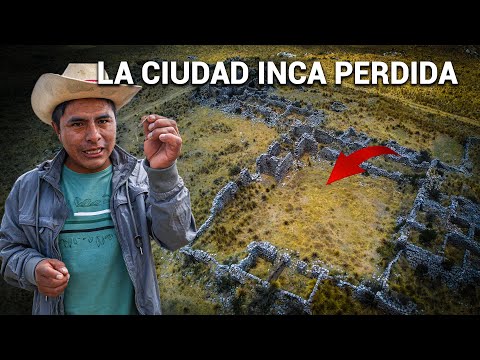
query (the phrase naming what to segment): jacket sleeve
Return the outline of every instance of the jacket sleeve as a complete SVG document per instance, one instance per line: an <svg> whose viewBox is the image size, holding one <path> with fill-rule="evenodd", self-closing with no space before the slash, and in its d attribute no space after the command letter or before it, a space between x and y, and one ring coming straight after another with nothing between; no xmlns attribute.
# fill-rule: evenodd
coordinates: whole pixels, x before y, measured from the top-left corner
<svg viewBox="0 0 480 360"><path fill-rule="evenodd" d="M1 274L7 283L31 291L36 290L35 272L35 268L38 263L46 258L32 247L24 232L18 222L19 214L18 198L21 180L17 180L5 203L4 212L0 230L0 255L1 265L0 270Z"/></svg>
<svg viewBox="0 0 480 360"><path fill-rule="evenodd" d="M147 200L147 217L150 224L150 234L155 240L160 245L170 250L175 250L188 244L193 240L196 235L196 227L194 218L191 209L190 196L189 191L185 186L182 178L178 174L176 163L165 169L158 169L150 168L147 160L143 159L143 166L147 173L149 185L149 192Z"/></svg>

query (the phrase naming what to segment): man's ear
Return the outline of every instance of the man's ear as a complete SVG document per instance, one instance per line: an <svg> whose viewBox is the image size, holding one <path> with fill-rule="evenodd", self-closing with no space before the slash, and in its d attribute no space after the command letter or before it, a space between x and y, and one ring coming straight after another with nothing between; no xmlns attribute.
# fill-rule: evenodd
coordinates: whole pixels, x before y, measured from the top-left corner
<svg viewBox="0 0 480 360"><path fill-rule="evenodd" d="M56 123L53 121L52 120L51 125L59 140L61 142L60 130Z"/></svg>

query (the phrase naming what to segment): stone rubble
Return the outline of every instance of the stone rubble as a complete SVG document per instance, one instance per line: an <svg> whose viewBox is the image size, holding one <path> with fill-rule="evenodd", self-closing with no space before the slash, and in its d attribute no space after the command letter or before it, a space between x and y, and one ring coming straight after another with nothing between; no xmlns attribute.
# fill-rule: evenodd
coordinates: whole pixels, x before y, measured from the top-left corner
<svg viewBox="0 0 480 360"><path fill-rule="evenodd" d="M336 112L342 112L347 110L349 108L346 105L338 101L335 101L331 104L330 109Z"/></svg>

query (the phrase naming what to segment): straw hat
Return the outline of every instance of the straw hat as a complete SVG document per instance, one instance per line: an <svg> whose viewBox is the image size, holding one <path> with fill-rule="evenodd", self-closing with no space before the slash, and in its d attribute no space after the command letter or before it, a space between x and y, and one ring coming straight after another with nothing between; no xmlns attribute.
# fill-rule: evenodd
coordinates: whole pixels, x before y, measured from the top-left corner
<svg viewBox="0 0 480 360"><path fill-rule="evenodd" d="M52 123L52 114L55 108L63 102L70 100L86 98L105 98L113 101L117 110L127 104L141 88L141 86L135 85L97 85L97 64L69 63L62 75L50 73L44 74L38 79L32 92L31 99L32 106L35 113L42 121L49 125ZM108 73L104 72L104 79L108 79Z"/></svg>

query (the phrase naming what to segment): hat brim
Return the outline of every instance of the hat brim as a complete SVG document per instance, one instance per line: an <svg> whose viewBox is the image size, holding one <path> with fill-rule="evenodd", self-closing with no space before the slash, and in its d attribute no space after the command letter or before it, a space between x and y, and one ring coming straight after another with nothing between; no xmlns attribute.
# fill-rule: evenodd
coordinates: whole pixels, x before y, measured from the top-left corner
<svg viewBox="0 0 480 360"><path fill-rule="evenodd" d="M58 105L66 101L87 98L103 98L112 100L118 110L128 103L138 92L143 87L136 85L99 85L95 82L84 81L67 77L61 75L50 73L42 75L38 80L32 92L31 99L32 108L41 121L49 125L52 123L52 113Z"/></svg>

